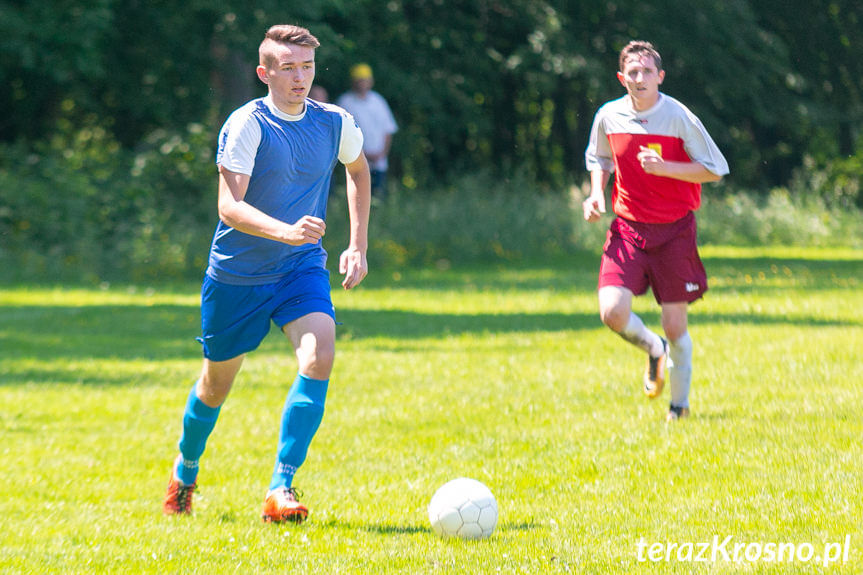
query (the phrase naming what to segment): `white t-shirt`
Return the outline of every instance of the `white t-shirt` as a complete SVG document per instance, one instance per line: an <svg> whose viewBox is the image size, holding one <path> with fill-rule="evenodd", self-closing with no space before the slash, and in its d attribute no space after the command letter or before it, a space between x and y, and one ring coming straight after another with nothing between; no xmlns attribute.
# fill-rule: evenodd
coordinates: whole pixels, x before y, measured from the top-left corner
<svg viewBox="0 0 863 575"><path fill-rule="evenodd" d="M336 103L353 116L363 133L364 140L363 149L366 154L379 154L384 150L387 136L397 132L398 127L390 108L385 99L378 92L370 91L362 98L351 91L340 96ZM386 157L374 162L369 162L372 170L386 171L388 167L388 162Z"/></svg>

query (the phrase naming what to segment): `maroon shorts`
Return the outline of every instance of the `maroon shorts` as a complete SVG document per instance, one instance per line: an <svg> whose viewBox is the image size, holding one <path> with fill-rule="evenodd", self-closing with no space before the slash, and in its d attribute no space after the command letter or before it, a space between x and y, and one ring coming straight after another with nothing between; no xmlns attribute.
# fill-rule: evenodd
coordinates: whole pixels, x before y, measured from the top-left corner
<svg viewBox="0 0 863 575"><path fill-rule="evenodd" d="M618 217L611 224L603 250L598 283L600 288L607 286L625 287L637 295L644 294L650 286L658 303L692 302L702 297L707 288L707 276L697 250L695 215L691 212L679 220L665 224L654 224L634 222Z"/></svg>

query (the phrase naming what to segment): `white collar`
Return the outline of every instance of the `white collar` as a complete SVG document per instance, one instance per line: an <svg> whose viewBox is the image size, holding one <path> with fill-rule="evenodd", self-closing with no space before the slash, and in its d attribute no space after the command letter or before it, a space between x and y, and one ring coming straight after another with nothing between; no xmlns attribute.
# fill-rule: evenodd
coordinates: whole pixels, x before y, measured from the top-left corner
<svg viewBox="0 0 863 575"><path fill-rule="evenodd" d="M305 104L302 113L295 115L288 114L278 109L273 100L271 94L268 94L263 100L264 103L275 116L286 121L299 121L306 115L306 108Z"/></svg>
<svg viewBox="0 0 863 575"><path fill-rule="evenodd" d="M659 91L657 101L649 109L640 111L635 109L632 104L632 100L630 96L626 96L628 100L629 107L632 112L638 116L646 116L651 114L655 112L663 103L665 97L663 93Z"/></svg>

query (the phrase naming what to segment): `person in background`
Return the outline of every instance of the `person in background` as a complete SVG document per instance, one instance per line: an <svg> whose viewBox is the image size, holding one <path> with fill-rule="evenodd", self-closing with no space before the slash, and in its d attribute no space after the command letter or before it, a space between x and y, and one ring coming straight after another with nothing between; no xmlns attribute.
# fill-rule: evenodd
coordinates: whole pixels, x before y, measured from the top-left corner
<svg viewBox="0 0 863 575"><path fill-rule="evenodd" d="M379 93L373 90L374 79L371 67L367 64L361 63L352 67L350 72L351 82L351 90L337 98L336 104L344 109L354 117L364 135L363 150L370 166L372 192L373 198L385 200L388 168L388 158L393 136L398 130L398 126L387 102Z"/></svg>
<svg viewBox="0 0 863 575"><path fill-rule="evenodd" d="M602 106L595 115L585 157L591 185L590 195L583 202L583 216L589 222L597 222L606 210L604 191L613 172L615 176L611 205L617 217L611 222L601 260L598 285L600 319L617 334L649 355L644 380L644 392L650 398L658 397L663 389L667 358L671 394L667 423L689 415L689 395L692 377L692 341L688 333L687 306L702 297L707 288L707 276L697 250L695 210L700 206L702 183L718 181L730 171L727 162L698 118L680 102L658 91L665 77L660 55L651 43L635 40L624 47L619 56L618 79L627 94ZM632 310L633 296L644 294L650 286L661 309L661 322L667 340L650 330Z"/></svg>
<svg viewBox="0 0 863 575"><path fill-rule="evenodd" d="M328 91L322 86L317 85L313 85L310 90L308 97L311 99L321 103L329 103L329 98Z"/></svg>

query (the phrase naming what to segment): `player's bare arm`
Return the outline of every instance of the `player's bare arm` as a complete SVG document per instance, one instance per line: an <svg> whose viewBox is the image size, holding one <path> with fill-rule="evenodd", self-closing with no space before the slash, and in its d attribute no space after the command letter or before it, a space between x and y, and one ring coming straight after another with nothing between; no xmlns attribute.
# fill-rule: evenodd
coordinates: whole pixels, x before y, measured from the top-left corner
<svg viewBox="0 0 863 575"><path fill-rule="evenodd" d="M296 246L318 242L325 234L325 223L321 218L305 215L293 224L281 221L266 214L244 201L251 176L220 167L218 209L220 219L226 224L242 232Z"/></svg>
<svg viewBox="0 0 863 575"><path fill-rule="evenodd" d="M667 161L663 159L661 155L654 150L641 145L637 158L645 172L654 175L661 176L693 183L706 183L719 181L721 177L708 170L705 166L697 162L689 162Z"/></svg>
<svg viewBox="0 0 863 575"><path fill-rule="evenodd" d="M368 245L368 225L371 197L371 180L368 163L364 154L360 153L357 159L346 166L347 195L350 227L350 238L349 247L340 255L340 273L345 275L342 285L346 289L350 289L360 284L368 272L368 265L366 256Z"/></svg>
<svg viewBox="0 0 863 575"><path fill-rule="evenodd" d="M590 172L591 182L591 190L590 194L583 202L583 211L585 220L592 223L598 221L606 211L605 202L605 189L610 178L610 172L603 170L593 170Z"/></svg>

